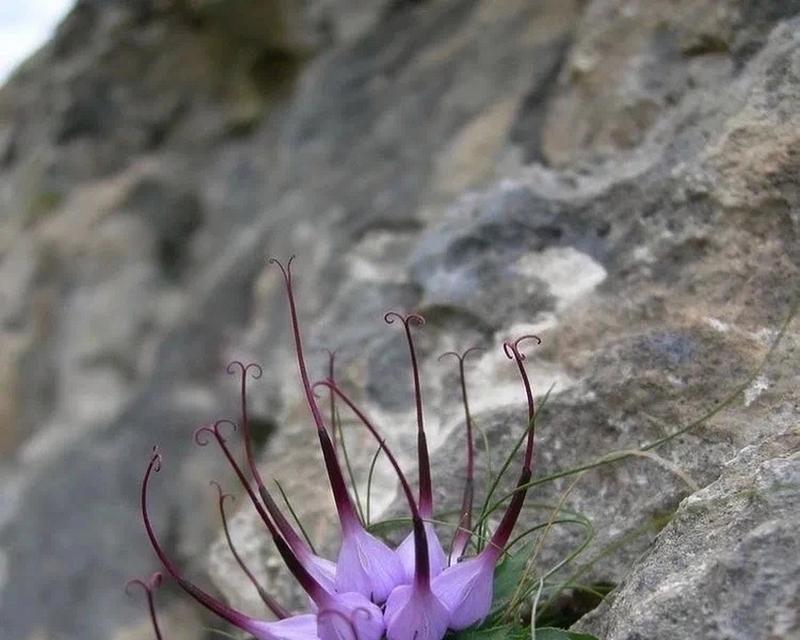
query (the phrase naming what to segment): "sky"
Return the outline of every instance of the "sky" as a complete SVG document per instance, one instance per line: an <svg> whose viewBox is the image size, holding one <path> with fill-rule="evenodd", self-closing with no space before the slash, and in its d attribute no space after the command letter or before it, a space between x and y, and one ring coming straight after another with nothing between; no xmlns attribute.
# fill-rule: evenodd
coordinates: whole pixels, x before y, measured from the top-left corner
<svg viewBox="0 0 800 640"><path fill-rule="evenodd" d="M74 0L0 0L0 85L4 82L13 69L46 41L58 23L73 5Z"/></svg>

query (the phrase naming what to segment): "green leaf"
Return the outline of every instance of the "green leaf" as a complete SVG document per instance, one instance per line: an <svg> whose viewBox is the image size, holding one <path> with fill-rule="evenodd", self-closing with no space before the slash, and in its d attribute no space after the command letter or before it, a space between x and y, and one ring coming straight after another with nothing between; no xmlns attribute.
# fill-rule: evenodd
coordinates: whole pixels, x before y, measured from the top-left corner
<svg viewBox="0 0 800 640"><path fill-rule="evenodd" d="M485 628L469 629L447 635L445 640L530 640L531 636L530 628L516 625L504 624ZM536 640L598 640L595 636L551 627L536 628Z"/></svg>
<svg viewBox="0 0 800 640"><path fill-rule="evenodd" d="M461 631L452 633L446 636L445 640L521 640L520 628L506 624L496 626L474 629L468 629Z"/></svg>
<svg viewBox="0 0 800 640"><path fill-rule="evenodd" d="M568 631L563 629L548 627L544 627L535 629L535 636L536 640L598 640L595 636L588 634Z"/></svg>
<svg viewBox="0 0 800 640"><path fill-rule="evenodd" d="M495 569L494 577L492 611L496 611L507 604L519 586L519 582L523 575L534 546L534 541L529 541L514 554L506 557Z"/></svg>

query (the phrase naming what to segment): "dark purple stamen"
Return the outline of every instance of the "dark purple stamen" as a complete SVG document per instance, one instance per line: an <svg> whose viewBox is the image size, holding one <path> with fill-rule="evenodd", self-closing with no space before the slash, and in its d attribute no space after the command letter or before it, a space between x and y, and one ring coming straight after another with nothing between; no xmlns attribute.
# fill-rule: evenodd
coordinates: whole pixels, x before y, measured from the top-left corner
<svg viewBox="0 0 800 640"><path fill-rule="evenodd" d="M160 471L161 458L154 448L154 453L144 477L141 494L143 518L147 532L154 550L166 568L184 590L207 608L232 624L250 633L254 633L253 619L221 603L185 579L160 546L150 522L146 505L148 484L152 471ZM337 601L314 577L299 560L259 504L257 507L284 562L297 581L316 604L321 607L335 605ZM202 447L210 441L199 438L204 434L209 434L216 439L235 471L243 485L247 485L243 472L233 459L219 430L220 424L229 424L235 427L233 423L224 420L218 422L212 427L201 428L195 433L195 438ZM247 487L252 499L252 490Z"/></svg>
<svg viewBox="0 0 800 640"><path fill-rule="evenodd" d="M278 619L284 619L292 615L274 599L259 583L238 552L232 539L229 528L224 505L226 499L236 500L231 494L224 493L219 483L211 480L211 484L217 488L218 494L218 505L223 527L224 534L228 547L237 563L257 591L262 601Z"/></svg>
<svg viewBox="0 0 800 640"><path fill-rule="evenodd" d="M207 446L210 442L209 436L216 440L223 453L249 497L255 508L268 530L272 533L273 524L261 503L258 499L238 463L232 454L225 439L220 432L221 425L229 425L234 432L237 428L236 424L228 420L219 420L212 426L204 426L197 429L194 434L194 441L200 446Z"/></svg>
<svg viewBox="0 0 800 640"><path fill-rule="evenodd" d="M255 460L252 443L252 436L247 408L247 373L252 369L252 379L259 379L263 372L261 366L255 363L250 363L246 365L239 361L232 361L226 369L229 374L235 374L238 367L241 378L240 404L241 408L241 421L247 464L256 483L261 500L281 533L295 553L303 554L311 552L310 548L285 517L266 487L258 470Z"/></svg>
<svg viewBox="0 0 800 640"><path fill-rule="evenodd" d="M248 373L252 370L251 377L255 380L261 379L264 370L256 363L250 363L246 365L242 361L234 360L228 364L226 369L227 373L232 375L236 374L238 367L240 376L240 401L241 415L240 422L244 438L247 462L254 479L259 487L264 485L255 462L255 456L253 450L247 405L247 379Z"/></svg>
<svg viewBox="0 0 800 640"><path fill-rule="evenodd" d="M532 476L532 472L530 468L524 468L521 473L514 493L508 508L489 543L482 553L493 557L495 561L500 557L508 541L516 523L520 513L526 496L527 486Z"/></svg>
<svg viewBox="0 0 800 640"><path fill-rule="evenodd" d="M341 398L376 439L394 468L407 499L412 513L414 553L414 583L399 586L392 591L387 600L384 615L386 623L386 637L391 640L441 640L447 628L449 613L445 606L431 589L431 570L428 535L418 506L415 501L411 488L396 459L372 423L347 395L331 380L318 383L327 386Z"/></svg>
<svg viewBox="0 0 800 640"><path fill-rule="evenodd" d="M533 451L534 447L534 435L535 425L534 421L535 413L535 408L533 395L528 376L523 364L527 356L519 351L519 346L523 341L531 339L541 345L541 340L538 336L530 334L522 336L513 341L504 341L503 348L507 358L515 360L525 389L528 407L528 437L524 461L524 467L530 468L532 464Z"/></svg>
<svg viewBox="0 0 800 640"><path fill-rule="evenodd" d="M153 471L159 472L161 465L161 457L154 446L153 453L144 476L141 489L141 507L144 524L153 549L165 568L178 583L181 588L202 605L228 622L239 628L249 632L253 630L253 619L217 600L209 594L186 579L178 568L166 554L158 540L151 523L147 507L147 494L150 478Z"/></svg>
<svg viewBox="0 0 800 640"><path fill-rule="evenodd" d="M334 449L338 451L338 440L337 438L338 422L336 415L335 394L331 389L329 395L330 416L331 436L334 445ZM325 349L325 350L328 355L328 378L331 380L335 380L335 361L336 351Z"/></svg>
<svg viewBox="0 0 800 640"><path fill-rule="evenodd" d="M429 590L430 582L430 569L427 538L425 534L423 519L407 479L395 457L373 424L359 408L338 386L333 380L319 381L314 386L325 386L343 400L374 437L394 468L407 499L411 511L415 538L416 580L417 586Z"/></svg>
<svg viewBox="0 0 800 640"><path fill-rule="evenodd" d="M471 353L483 350L473 346L460 354L452 351L444 353L439 358L440 362L445 356L453 356L458 360L460 384L462 395L462 400L465 416L467 437L466 458L466 475L460 516L457 529L453 539L449 561L450 565L460 560L465 552L472 534L471 526L474 492L474 441L471 415L469 406L465 374L465 360Z"/></svg>
<svg viewBox="0 0 800 640"><path fill-rule="evenodd" d="M525 336L512 342L507 342L503 344L506 355L516 361L525 390L528 402L527 448L516 489L499 525L487 546L476 556L450 566L433 580L432 589L448 609L450 616L448 624L449 628L456 631L467 628L485 619L491 610L493 576L494 568L509 539L520 514L525 498L528 484L532 475L532 463L534 428L534 416L533 395L524 365L525 356L519 352L519 345L525 338L539 339L534 336Z"/></svg>
<svg viewBox="0 0 800 640"><path fill-rule="evenodd" d="M156 640L163 640L158 621L154 601L154 593L156 589L160 587L162 580L162 574L159 572L154 572L146 582L140 579L131 579L126 585L125 590L130 596L130 587L135 585L140 587L144 590L147 600L149 613Z"/></svg>
<svg viewBox="0 0 800 640"><path fill-rule="evenodd" d="M525 389L528 408L528 434L526 450L520 475L516 488L508 508L484 552L498 559L508 541L521 511L527 491L527 485L531 478L535 436L535 409L533 393L524 364L526 357L519 349L519 344L531 338L541 345L541 339L534 335L524 335L511 342L507 341L503 344L504 352L509 359L515 360Z"/></svg>
<svg viewBox="0 0 800 640"><path fill-rule="evenodd" d="M298 365L306 399L316 425L325 464L343 532L351 531L362 527L355 508L347 488L343 474L337 460L335 450L313 393L308 375L303 352L302 340L293 288L291 267L294 256L292 256L285 266L274 258L270 258L269 262L278 266L283 276L290 309L291 330L293 334Z"/></svg>
<svg viewBox="0 0 800 640"><path fill-rule="evenodd" d="M224 438L218 428L224 424L230 425L235 431L237 425L227 420L219 420L211 427L201 427L195 433L195 440L200 447L209 444L209 440L202 439L203 435L207 434L213 437L217 442L250 498L262 520L267 527L286 565L301 585L315 602L328 600L329 594L306 569L298 559L295 553L281 535L276 525L272 522L252 490L243 472L231 453Z"/></svg>
<svg viewBox="0 0 800 640"><path fill-rule="evenodd" d="M291 258L285 267L273 258L269 261L278 265L283 276L289 305L291 326L299 369L305 395L314 420L344 539L339 551L335 572L335 588L339 593L352 592L368 597L375 602L384 602L391 592L402 580L403 569L399 556L385 544L367 532L358 516L336 456L336 452L315 397L309 380L303 352L302 341L292 281ZM383 630L372 625L371 633Z"/></svg>
<svg viewBox="0 0 800 640"><path fill-rule="evenodd" d="M418 440L417 444L418 452L419 480L419 509L424 518L429 519L433 517L433 505L431 476L428 447L424 427L422 399L419 369L416 353L411 333L411 324L421 328L425 323L424 318L420 315L412 313L404 316L392 311L385 314L384 319L387 324L392 324L398 319L403 325L409 349L414 387L418 432Z"/></svg>

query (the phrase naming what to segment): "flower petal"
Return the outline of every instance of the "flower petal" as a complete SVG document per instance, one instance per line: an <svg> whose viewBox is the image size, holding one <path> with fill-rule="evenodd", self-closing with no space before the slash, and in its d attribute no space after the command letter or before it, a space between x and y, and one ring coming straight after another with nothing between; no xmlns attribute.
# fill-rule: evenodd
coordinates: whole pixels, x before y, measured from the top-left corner
<svg viewBox="0 0 800 640"><path fill-rule="evenodd" d="M488 555L482 554L447 568L432 581L431 588L450 613L450 629L461 630L481 621L488 615L492 603L494 563Z"/></svg>
<svg viewBox="0 0 800 640"><path fill-rule="evenodd" d="M359 528L345 535L336 565L335 587L339 593L352 592L360 593L376 603L383 603L395 587L404 582L404 574L402 564L398 555L386 545L363 529Z"/></svg>
<svg viewBox="0 0 800 640"><path fill-rule="evenodd" d="M431 579L440 574L447 565L446 555L433 525L429 522L424 522L424 528L428 544L430 573ZM409 584L413 580L415 573L415 552L414 535L413 530L403 541L398 547L396 551L401 561L405 576L404 582Z"/></svg>
<svg viewBox="0 0 800 640"><path fill-rule="evenodd" d="M273 622L261 621L254 622L248 631L259 640L318 640L317 631L317 617L312 614L304 614L286 618L282 620Z"/></svg>
<svg viewBox="0 0 800 640"><path fill-rule="evenodd" d="M307 557L300 558L307 570L327 592L333 593L335 589L336 564L333 562L322 557L309 553Z"/></svg>
<svg viewBox="0 0 800 640"><path fill-rule="evenodd" d="M448 610L438 598L428 589L421 590L412 585L401 585L392 592L387 601L385 610L386 632L387 640L441 640L447 631L450 617Z"/></svg>

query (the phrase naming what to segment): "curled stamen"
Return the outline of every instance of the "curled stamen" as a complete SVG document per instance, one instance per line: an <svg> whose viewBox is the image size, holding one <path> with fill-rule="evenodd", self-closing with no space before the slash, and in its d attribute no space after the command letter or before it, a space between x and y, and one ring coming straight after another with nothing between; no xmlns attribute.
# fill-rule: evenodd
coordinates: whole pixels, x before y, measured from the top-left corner
<svg viewBox="0 0 800 640"><path fill-rule="evenodd" d="M542 342L539 337L533 334L526 334L512 341L505 341L503 344L503 349L506 355L510 359L526 360L526 355L519 350L519 345L526 340L535 340L539 346Z"/></svg>
<svg viewBox="0 0 800 640"><path fill-rule="evenodd" d="M241 468L233 456L224 438L220 432L219 427L223 424L230 425L235 432L236 424L228 420L219 420L211 427L205 426L196 430L194 436L195 442L200 446L206 446L211 442L207 435L216 439L224 455L249 497L260 517L271 533L278 533L261 503L251 487Z"/></svg>
<svg viewBox="0 0 800 640"><path fill-rule="evenodd" d="M268 257L268 263L277 265L281 271L284 278L287 283L291 284L292 280L292 270L291 272L292 263L296 257L293 253L287 261L285 266L281 261L273 257Z"/></svg>
<svg viewBox="0 0 800 640"><path fill-rule="evenodd" d="M532 474L533 455L535 436L535 410L533 394L527 373L524 364L525 356L519 351L519 346L524 340L532 339L541 345L541 339L534 335L524 335L513 341L506 341L503 346L505 352L508 357L515 360L525 391L528 405L527 446L517 486L510 503L503 517L488 546L484 549L484 553L496 559L502 551L507 542L519 516L527 491L527 486Z"/></svg>
<svg viewBox="0 0 800 640"><path fill-rule="evenodd" d="M317 612L318 623L324 624L328 618L336 618L345 622L350 631L353 640L359 640L358 633L356 627L356 623L354 619L356 615L360 615L367 620L373 618L371 612L365 607L356 607L350 611L350 615L338 610L328 608L322 609ZM341 637L337 632L337 636Z"/></svg>
<svg viewBox="0 0 800 640"><path fill-rule="evenodd" d="M151 452L150 464L155 472L159 472L161 470L162 458L157 446L153 445Z"/></svg>
<svg viewBox="0 0 800 640"><path fill-rule="evenodd" d="M394 311L390 311L384 314L384 321L388 324L393 324L397 319L407 328L412 325L419 327L423 327L426 323L424 317L419 314L411 313L404 315Z"/></svg>
<svg viewBox="0 0 800 640"><path fill-rule="evenodd" d="M246 366L243 362L236 360L229 362L226 368L226 373L233 375L236 371L237 366L244 377L253 369L255 371L251 375L252 378L257 380L261 378L263 374L263 369L258 363L248 363Z"/></svg>
<svg viewBox="0 0 800 640"><path fill-rule="evenodd" d="M442 361L445 357L450 356L456 358L460 364L464 363L470 354L485 351L485 349L481 347L474 346L467 349L462 353L459 353L455 351L448 351L443 353L438 357L437 361Z"/></svg>
<svg viewBox="0 0 800 640"><path fill-rule="evenodd" d="M291 330L293 335L298 366L306 399L316 425L327 473L329 478L341 526L344 532L363 529L354 505L348 491L344 477L336 457L336 452L327 430L309 380L303 349L302 339L292 281L291 264L295 256L292 256L284 267L282 263L274 258L269 259L270 264L277 264L281 271L285 282L286 294L289 305Z"/></svg>
<svg viewBox="0 0 800 640"><path fill-rule="evenodd" d="M351 593L340 595L337 599L329 602L322 606L317 614L317 630L320 640L377 640L384 635L385 627L381 610L358 594Z"/></svg>
<svg viewBox="0 0 800 640"><path fill-rule="evenodd" d="M159 572L154 572L147 581L137 578L129 580L126 584L125 591L127 595L132 596L130 587L137 586L144 590L146 594L151 594L160 587L163 581L163 575Z"/></svg>
<svg viewBox="0 0 800 640"><path fill-rule="evenodd" d="M277 602L259 583L251 571L244 562L237 550L235 546L230 533L224 505L226 498L235 501L235 496L223 492L221 485L217 482L212 480L210 484L216 487L218 494L218 505L223 527L224 534L228 546L234 558L239 566L256 589L262 601L278 619L285 619L291 614Z"/></svg>
<svg viewBox="0 0 800 640"><path fill-rule="evenodd" d="M263 370L259 364L255 363L250 363L246 365L240 361L236 360L229 363L226 369L228 374L234 375L238 367L240 375L240 395L241 415L240 422L242 427L245 444L245 450L248 464L254 477L258 484L263 484L260 478L255 462L255 457L252 448L252 439L249 426L249 418L247 408L247 377L249 372L253 380L259 380L263 374Z"/></svg>
<svg viewBox="0 0 800 640"><path fill-rule="evenodd" d="M433 581L432 589L441 599L450 612L449 628L456 631L467 628L484 619L490 611L492 599L492 588L494 568L509 539L521 511L532 472L535 415L532 392L524 364L524 357L519 350L519 346L524 339L540 340L535 336L524 336L513 341L506 341L502 347L509 358L515 360L525 388L528 404L527 447L518 482L510 503L489 543L478 555L448 567Z"/></svg>
<svg viewBox="0 0 800 640"><path fill-rule="evenodd" d="M439 361L448 356L455 357L458 362L460 383L462 395L462 400L465 416L467 435L467 455L466 476L462 500L461 514L457 528L452 541L449 563L452 564L460 560L467 548L471 535L471 525L474 491L474 442L471 416L468 399L465 374L465 361L469 354L484 350L478 347L472 347L460 354L453 351L446 352L439 357Z"/></svg>
<svg viewBox="0 0 800 640"><path fill-rule="evenodd" d="M507 357L516 361L517 367L525 390L528 407L528 436L523 467L530 470L532 464L534 444L535 418L535 407L533 394L528 375L523 364L526 358L525 354L520 351L519 346L524 340L535 340L537 344L541 344L541 340L538 336L531 334L520 336L512 341L507 341L503 343L503 348Z"/></svg>
<svg viewBox="0 0 800 640"><path fill-rule="evenodd" d="M153 528L148 509L148 495L149 483L153 472L161 471L161 457L155 446L141 485L141 512L146 531L155 552L164 567L178 583L180 587L201 604L233 625L256 636L256 629L253 619L217 600L209 594L186 579L161 546Z"/></svg>
<svg viewBox="0 0 800 640"><path fill-rule="evenodd" d="M241 422L244 442L246 460L252 476L255 481L261 500L281 533L295 553L306 555L311 551L294 529L280 510L265 485L255 462L255 456L252 445L252 439L247 408L247 376L249 372L252 379L259 379L263 374L263 369L256 363L244 364L240 361L232 361L225 370L230 374L234 374L238 368L240 375L240 384ZM197 442L197 434L204 429L200 429L194 436ZM207 444L206 440L197 444Z"/></svg>
<svg viewBox="0 0 800 640"><path fill-rule="evenodd" d="M417 446L418 450L419 484L419 507L423 518L430 519L433 515L433 502L429 455L424 426L421 386L418 361L411 333L411 325L419 327L424 326L425 320L421 315L413 313L404 315L390 310L384 316L385 323L392 325L398 319L403 325L409 349L414 387L418 432Z"/></svg>
<svg viewBox="0 0 800 640"><path fill-rule="evenodd" d="M209 433L214 436L242 486L247 493L252 503L268 530L286 565L311 598L317 602L329 597L328 586L324 568L319 566L325 561L311 554L307 547L301 547L296 550L291 546L288 540L283 537L277 525L273 523L247 480L240 466L236 461L226 443L219 432L219 426L224 423L231 424L235 429L235 424L227 420L221 420L216 423L213 428L205 427L199 429L198 433Z"/></svg>
<svg viewBox="0 0 800 640"><path fill-rule="evenodd" d="M224 424L230 426L232 431L237 431L237 425L233 422L226 419L216 421L212 426L203 426L195 430L193 438L196 444L200 446L207 446L210 442L209 436L217 440L221 446L227 442L226 440L220 431L220 427Z"/></svg>
<svg viewBox="0 0 800 640"><path fill-rule="evenodd" d="M139 586L145 592L147 600L149 613L154 632L157 640L163 640L158 621L155 608L154 595L155 590L159 588L162 582L162 574L159 572L154 572L146 582L140 579L132 579L127 582L125 588L126 594L131 595L130 586Z"/></svg>
<svg viewBox="0 0 800 640"><path fill-rule="evenodd" d="M325 426L318 406L312 392L303 353L303 348L292 282L291 266L295 256L291 255L285 266L279 261L271 256L268 260L270 264L276 264L282 272L290 309L291 325L301 378L307 401L318 429L324 430Z"/></svg>

